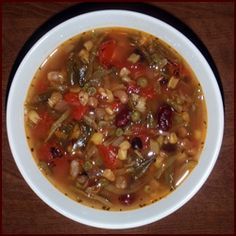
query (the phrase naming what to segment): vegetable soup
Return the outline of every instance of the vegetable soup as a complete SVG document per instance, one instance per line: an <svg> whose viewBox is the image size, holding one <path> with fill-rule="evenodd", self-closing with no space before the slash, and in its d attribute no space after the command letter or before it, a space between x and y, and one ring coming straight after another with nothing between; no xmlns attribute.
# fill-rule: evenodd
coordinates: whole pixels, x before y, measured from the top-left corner
<svg viewBox="0 0 236 236"><path fill-rule="evenodd" d="M90 207L105 210L122 211L143 207L159 200L167 195L177 188L191 172L197 164L204 144L207 126L207 115L204 97L200 84L185 60L172 48L160 39L146 33L131 29L121 28L104 28L83 33L68 40L55 49L42 64L36 73L30 86L25 103L25 126L27 139L33 156L39 168L51 183L67 196L80 203Z"/></svg>

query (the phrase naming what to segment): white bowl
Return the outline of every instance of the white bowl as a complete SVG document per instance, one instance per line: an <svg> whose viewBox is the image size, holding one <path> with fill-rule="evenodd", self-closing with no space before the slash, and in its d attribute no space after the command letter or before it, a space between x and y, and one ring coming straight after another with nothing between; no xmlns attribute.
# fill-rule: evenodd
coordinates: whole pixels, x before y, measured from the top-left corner
<svg viewBox="0 0 236 236"><path fill-rule="evenodd" d="M64 22L51 30L41 38L36 43L27 54L21 63L16 73L10 89L7 106L7 129L10 146L16 163L21 173L26 181L36 194L46 203L58 212L71 219L84 224L101 228L122 229L141 226L158 220L174 212L193 197L207 179L217 159L222 141L224 122L224 117L222 99L215 77L211 69L206 60L196 47L181 33L169 25L155 18L142 14L130 11L118 10L105 10L85 14L78 16ZM205 146L202 152L199 163L187 179L174 191L166 197L159 201L143 208L124 212L110 212L93 209L80 204L68 198L58 190L42 175L32 157L27 143L24 126L24 103L29 85L36 71L49 54L64 41L82 32L96 28L109 27L117 26L131 28L144 31L162 39L174 48L182 55L192 68L202 86L207 107L208 119L208 126Z"/></svg>

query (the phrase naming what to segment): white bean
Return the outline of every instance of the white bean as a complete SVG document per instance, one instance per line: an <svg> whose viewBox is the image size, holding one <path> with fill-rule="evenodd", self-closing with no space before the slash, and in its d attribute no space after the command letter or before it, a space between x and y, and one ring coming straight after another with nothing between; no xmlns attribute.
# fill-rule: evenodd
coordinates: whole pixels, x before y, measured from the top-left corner
<svg viewBox="0 0 236 236"><path fill-rule="evenodd" d="M57 103L61 101L63 98L61 94L62 93L57 92L53 92L51 95L51 96L48 100L48 104L50 107L54 107Z"/></svg>
<svg viewBox="0 0 236 236"><path fill-rule="evenodd" d="M47 77L50 82L59 83L63 83L64 79L63 75L61 75L63 74L57 71L52 71L48 73L47 76Z"/></svg>
<svg viewBox="0 0 236 236"><path fill-rule="evenodd" d="M71 162L70 169L70 173L73 178L74 178L78 175L80 170L79 163L78 161L74 160Z"/></svg>
<svg viewBox="0 0 236 236"><path fill-rule="evenodd" d="M96 108L98 104L98 100L94 97L89 97L88 101L88 105L94 108Z"/></svg>
<svg viewBox="0 0 236 236"><path fill-rule="evenodd" d="M121 103L126 104L128 101L128 97L127 93L123 90L118 90L113 93L115 97L118 97L121 102Z"/></svg>
<svg viewBox="0 0 236 236"><path fill-rule="evenodd" d="M117 188L121 189L125 189L127 186L127 181L125 177L123 176L118 176L116 179L116 183L115 183Z"/></svg>
<svg viewBox="0 0 236 236"><path fill-rule="evenodd" d="M98 91L102 97L102 99L106 99L108 103L110 103L114 101L114 97L112 91L108 89L100 88L99 87Z"/></svg>
<svg viewBox="0 0 236 236"><path fill-rule="evenodd" d="M88 42L87 40L84 44L84 46L89 52L91 50L93 46L93 43L90 39Z"/></svg>
<svg viewBox="0 0 236 236"><path fill-rule="evenodd" d="M123 67L120 71L120 76L122 77L126 76L130 74L130 71L125 67Z"/></svg>
<svg viewBox="0 0 236 236"><path fill-rule="evenodd" d="M79 56L82 62L88 64L89 62L89 54L88 50L84 49L83 49L79 52Z"/></svg>
<svg viewBox="0 0 236 236"><path fill-rule="evenodd" d="M82 90L79 94L79 98L80 102L83 106L87 105L88 101L89 98L88 93L87 93L83 91Z"/></svg>
<svg viewBox="0 0 236 236"><path fill-rule="evenodd" d="M145 112L146 108L146 98L142 97L140 97L137 102L137 105L135 107L138 111L142 113Z"/></svg>

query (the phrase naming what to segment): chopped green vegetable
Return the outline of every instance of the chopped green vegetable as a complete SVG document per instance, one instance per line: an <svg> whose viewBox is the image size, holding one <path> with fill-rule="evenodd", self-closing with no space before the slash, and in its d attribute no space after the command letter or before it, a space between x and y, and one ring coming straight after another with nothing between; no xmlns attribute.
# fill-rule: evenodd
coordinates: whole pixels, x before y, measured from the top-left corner
<svg viewBox="0 0 236 236"><path fill-rule="evenodd" d="M117 137L122 136L124 132L123 132L122 128L117 128L116 131L116 133L115 133Z"/></svg>
<svg viewBox="0 0 236 236"><path fill-rule="evenodd" d="M93 163L92 165L91 161L86 161L83 166L83 167L86 172L92 169L93 167Z"/></svg>
<svg viewBox="0 0 236 236"><path fill-rule="evenodd" d="M154 128L156 125L156 123L153 115L151 111L149 112L148 112L146 120L147 120L147 128Z"/></svg>
<svg viewBox="0 0 236 236"><path fill-rule="evenodd" d="M174 180L173 175L173 165L170 165L165 171L164 176L165 182L172 190L176 188L175 187L173 181Z"/></svg>
<svg viewBox="0 0 236 236"><path fill-rule="evenodd" d="M138 111L133 111L131 115L131 119L133 122L137 122L141 120L141 113Z"/></svg>
<svg viewBox="0 0 236 236"><path fill-rule="evenodd" d="M90 87L87 89L87 93L90 95L88 96L92 96L95 95L97 91L95 87Z"/></svg>
<svg viewBox="0 0 236 236"><path fill-rule="evenodd" d="M68 83L72 86L78 85L81 87L83 87L87 81L86 75L87 71L87 65L82 64L78 59L76 59L75 55L74 55L70 57L67 63L67 71Z"/></svg>
<svg viewBox="0 0 236 236"><path fill-rule="evenodd" d="M147 87L148 83L148 80L144 77L140 77L139 79L138 77L137 84L138 85L143 88Z"/></svg>
<svg viewBox="0 0 236 236"><path fill-rule="evenodd" d="M90 63L88 65L87 72L85 78L86 81L88 81L91 77L94 70L94 61L97 55L97 51L100 44L103 40L105 38L106 34L104 34L100 35L96 40L96 43L95 44L91 50L89 60Z"/></svg>
<svg viewBox="0 0 236 236"><path fill-rule="evenodd" d="M107 179L103 178L102 177L99 181L99 183L103 189L105 187L109 184L109 181Z"/></svg>
<svg viewBox="0 0 236 236"><path fill-rule="evenodd" d="M85 148L88 142L93 131L93 128L88 125L85 123L81 123L80 126L80 132L81 130L80 134L81 134L76 142L74 143L71 151L72 153L77 151L77 149L82 148L82 149Z"/></svg>
<svg viewBox="0 0 236 236"><path fill-rule="evenodd" d="M50 139L58 127L60 127L63 121L64 121L68 118L70 114L70 110L68 110L64 112L59 118L59 119L54 122L51 127L48 135L45 141L46 142Z"/></svg>
<svg viewBox="0 0 236 236"><path fill-rule="evenodd" d="M150 166L155 160L156 155L151 155L153 156L150 156L144 159L140 159L140 157L136 163L135 162L134 169L135 167L134 174L134 179L136 180L143 176L146 172Z"/></svg>
<svg viewBox="0 0 236 236"><path fill-rule="evenodd" d="M172 155L174 156L170 156L167 160L164 161L164 165L161 165L161 168L158 169L156 174L155 177L156 179L160 179L160 178L165 171L172 165L173 165L176 159L176 155Z"/></svg>
<svg viewBox="0 0 236 236"><path fill-rule="evenodd" d="M86 193L83 191L79 189L75 188L74 191L79 194L86 197L97 201L103 204L108 207L112 207L112 203L107 199L103 197L96 194L90 194Z"/></svg>

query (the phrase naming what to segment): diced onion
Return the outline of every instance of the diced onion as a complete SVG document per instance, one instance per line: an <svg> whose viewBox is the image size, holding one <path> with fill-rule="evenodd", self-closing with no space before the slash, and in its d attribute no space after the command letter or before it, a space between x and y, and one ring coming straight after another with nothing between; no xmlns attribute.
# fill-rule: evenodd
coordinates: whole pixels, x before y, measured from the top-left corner
<svg viewBox="0 0 236 236"><path fill-rule="evenodd" d="M173 89L175 89L179 81L179 79L174 76L172 76L169 81L167 87Z"/></svg>
<svg viewBox="0 0 236 236"><path fill-rule="evenodd" d="M35 124L37 124L41 118L40 117L36 111L32 110L28 113L28 116L30 120L31 121Z"/></svg>
<svg viewBox="0 0 236 236"><path fill-rule="evenodd" d="M132 62L130 63L134 63L133 64L138 62L140 58L140 55L136 54L137 53L133 53L128 57L127 61Z"/></svg>

